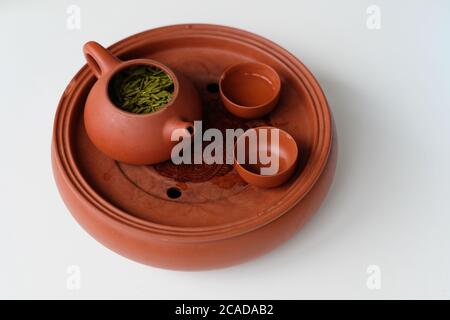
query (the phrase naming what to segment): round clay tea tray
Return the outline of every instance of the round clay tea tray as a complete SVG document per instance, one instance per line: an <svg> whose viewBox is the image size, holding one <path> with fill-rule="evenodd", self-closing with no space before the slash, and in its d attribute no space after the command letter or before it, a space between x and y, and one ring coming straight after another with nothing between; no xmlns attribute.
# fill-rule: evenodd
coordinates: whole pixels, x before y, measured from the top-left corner
<svg viewBox="0 0 450 320"><path fill-rule="evenodd" d="M260 189L246 184L237 174L231 165L223 164L175 165L169 161L151 166L133 166L114 161L98 151L87 137L83 122L84 103L96 77L85 66L77 73L64 92L55 117L52 147L52 161L54 174L60 193L74 217L94 237L108 247L125 256L143 263L164 268L195 270L222 267L242 262L272 249L293 235L318 208L327 192L333 177L336 160L331 115L325 98L317 82L308 70L293 56L272 42L251 33L223 26L190 24L158 28L134 35L108 48L122 60L145 58L156 60L183 74L191 80L201 96L203 108L203 129L216 128L223 131L228 128L248 128L260 126L273 126L287 131L296 140L301 156L295 174L282 186L271 189ZM219 76L230 65L246 61L260 62L269 65L279 74L282 83L279 101L274 110L264 118L248 120L235 117L223 107L218 91Z"/></svg>

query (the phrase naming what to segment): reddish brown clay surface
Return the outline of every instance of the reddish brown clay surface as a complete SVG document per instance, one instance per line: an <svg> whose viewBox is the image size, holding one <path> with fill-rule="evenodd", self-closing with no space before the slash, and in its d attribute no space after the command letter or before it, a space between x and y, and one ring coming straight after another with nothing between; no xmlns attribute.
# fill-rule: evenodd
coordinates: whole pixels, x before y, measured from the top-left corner
<svg viewBox="0 0 450 320"><path fill-rule="evenodd" d="M279 186L286 182L293 174L296 168L298 153L298 148L294 139L284 130L272 127L265 126L252 129L256 135L254 148L251 147L251 143L247 136L249 135L250 131L248 131L239 137L236 143L235 150L237 145L241 143L243 147L245 155L242 164L238 160L235 153L234 159L235 163L235 168L240 177L249 184L262 188L271 188ZM271 165L262 163L259 154L261 150L264 155L270 155L278 158L278 169L275 174L265 175L261 175L261 169ZM272 149L272 131L278 131L279 139L278 148ZM267 138L264 142L259 141L261 137L258 133L262 130L267 130ZM250 155L252 152L256 159L256 163L250 163Z"/></svg>
<svg viewBox="0 0 450 320"><path fill-rule="evenodd" d="M87 98L84 113L85 129L92 142L97 148L110 157L125 163L134 164L153 164L170 159L171 151L176 142L171 140L171 134L176 129L185 129L186 135L190 135L188 128L193 128L193 120L201 120L201 108L200 99L195 88L185 76L156 61L149 59L135 59L122 62L97 43L92 41L85 44L83 49L89 66L98 79L92 88ZM167 73L172 79L174 83L174 95L167 105L158 111L146 114L135 114L119 109L111 100L108 94L108 86L112 77L122 70L137 65L148 65L157 67Z"/></svg>
<svg viewBox="0 0 450 320"><path fill-rule="evenodd" d="M226 69L220 78L219 82L220 94L224 105L228 111L241 118L249 119L253 119L261 117L267 114L276 106L279 97L281 82L279 77L276 71L268 65L254 62L245 62L232 65Z"/></svg>
<svg viewBox="0 0 450 320"><path fill-rule="evenodd" d="M109 49L122 60L141 58L153 59L183 74L193 82L202 99L204 127L229 128L246 128L266 125L278 127L290 133L299 147L299 163L291 179L278 188L260 189L249 185L228 165L189 165L179 166L166 162L151 166L134 166L111 160L94 146L87 135L83 119L86 98L96 79L87 67L82 68L68 85L62 97L55 117L52 147L52 159L54 175L62 197L75 218L91 235L106 246L127 257L146 264L166 268L191 270L223 267L245 261L272 249L293 235L318 208L327 192L332 180L336 159L331 117L326 100L317 82L306 68L293 56L273 43L251 33L222 26L189 24L159 28L135 35L113 45ZM278 106L266 117L249 121L232 116L223 106L217 89L220 75L228 65L247 61L261 62L274 67L283 82Z"/></svg>

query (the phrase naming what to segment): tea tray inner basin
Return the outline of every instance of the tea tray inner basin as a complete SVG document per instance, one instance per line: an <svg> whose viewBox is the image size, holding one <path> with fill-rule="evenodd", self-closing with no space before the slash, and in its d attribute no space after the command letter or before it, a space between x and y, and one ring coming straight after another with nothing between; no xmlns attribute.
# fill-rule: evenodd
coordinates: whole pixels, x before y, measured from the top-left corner
<svg viewBox="0 0 450 320"><path fill-rule="evenodd" d="M203 105L203 129L213 127L222 130L229 128L246 128L262 125L272 125L285 130L293 136L299 147L299 163L296 173L285 185L272 189L259 189L246 184L229 165L174 165L170 161L152 166L135 166L119 163L108 158L95 148L86 135L83 123L83 111L85 98L92 84L83 88L84 96L78 103L74 119L71 146L78 167L84 178L97 193L110 203L131 215L151 222L169 226L186 227L200 227L226 225L264 214L265 210L272 209L283 202L283 197L297 179L302 179L302 169L307 165L310 152L314 145L314 138L317 128L313 103L307 91L289 68L278 59L252 45L223 37L212 37L208 39L184 36L165 39L148 39L119 57L125 60L135 58L149 58L157 60L185 74L195 85L202 99ZM225 110L220 101L217 84L222 71L231 64L243 61L257 61L269 64L277 70L282 80L281 96L278 105L273 112L264 118L249 121L236 118Z"/></svg>

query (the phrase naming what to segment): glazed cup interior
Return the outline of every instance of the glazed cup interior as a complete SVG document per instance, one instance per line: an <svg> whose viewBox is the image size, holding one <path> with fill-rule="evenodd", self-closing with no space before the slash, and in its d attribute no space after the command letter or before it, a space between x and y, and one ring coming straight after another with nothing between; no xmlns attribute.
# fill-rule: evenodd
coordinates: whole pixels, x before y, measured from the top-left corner
<svg viewBox="0 0 450 320"><path fill-rule="evenodd" d="M260 107L272 102L278 96L280 89L280 79L276 71L266 64L251 62L246 62L233 65L224 72L219 83L220 89L224 97L237 106L244 108L255 108Z"/></svg>
<svg viewBox="0 0 450 320"><path fill-rule="evenodd" d="M293 173L297 162L298 154L298 148L294 139L285 131L278 128L267 126L249 129L237 139L234 150L234 163L238 173L246 182L262 187L272 187L280 185L286 181Z"/></svg>

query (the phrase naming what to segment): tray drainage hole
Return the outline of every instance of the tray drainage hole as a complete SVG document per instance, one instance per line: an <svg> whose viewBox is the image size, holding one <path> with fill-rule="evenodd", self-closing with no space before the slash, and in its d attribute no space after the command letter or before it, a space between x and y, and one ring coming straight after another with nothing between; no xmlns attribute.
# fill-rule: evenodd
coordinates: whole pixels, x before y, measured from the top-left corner
<svg viewBox="0 0 450 320"><path fill-rule="evenodd" d="M206 88L208 92L213 93L215 93L219 92L219 85L216 83L209 83Z"/></svg>
<svg viewBox="0 0 450 320"><path fill-rule="evenodd" d="M167 189L167 196L172 199L176 199L180 197L182 194L181 190L175 187L170 187L172 188Z"/></svg>

